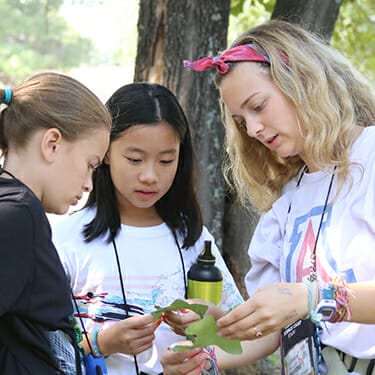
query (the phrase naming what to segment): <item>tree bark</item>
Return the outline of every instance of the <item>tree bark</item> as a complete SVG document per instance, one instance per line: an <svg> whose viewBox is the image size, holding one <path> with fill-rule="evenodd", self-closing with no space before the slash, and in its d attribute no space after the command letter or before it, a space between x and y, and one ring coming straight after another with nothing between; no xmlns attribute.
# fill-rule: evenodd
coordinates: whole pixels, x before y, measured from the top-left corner
<svg viewBox="0 0 375 375"><path fill-rule="evenodd" d="M296 0L277 0L272 14L271 18L283 19L287 21L299 24L304 26L311 31L320 35L328 41L330 40L334 30L334 28L339 12L343 0L310 0L306 1Z"/></svg>
<svg viewBox="0 0 375 375"><path fill-rule="evenodd" d="M222 164L224 129L221 123L218 94L213 82L214 72L210 71L199 73L183 68L183 59L192 60L210 55L214 55L225 48L226 44L230 5L230 0L181 1L165 0L140 0L140 16L138 24L139 40L135 67L135 80L157 82L165 85L174 92L185 111L191 127L194 147L196 151L199 168L198 193L205 223L215 237L219 247L222 247L223 229L223 221L226 189L222 173Z"/></svg>

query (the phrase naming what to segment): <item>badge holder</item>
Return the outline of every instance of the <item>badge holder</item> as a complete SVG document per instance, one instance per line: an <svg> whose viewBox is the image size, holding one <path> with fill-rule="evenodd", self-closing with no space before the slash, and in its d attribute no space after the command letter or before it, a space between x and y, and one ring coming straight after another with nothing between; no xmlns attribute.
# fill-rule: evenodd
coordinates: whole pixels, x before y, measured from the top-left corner
<svg viewBox="0 0 375 375"><path fill-rule="evenodd" d="M302 320L297 320L282 330L281 341L282 375L309 375L318 374L319 344L318 334L317 330L320 329L309 319Z"/></svg>

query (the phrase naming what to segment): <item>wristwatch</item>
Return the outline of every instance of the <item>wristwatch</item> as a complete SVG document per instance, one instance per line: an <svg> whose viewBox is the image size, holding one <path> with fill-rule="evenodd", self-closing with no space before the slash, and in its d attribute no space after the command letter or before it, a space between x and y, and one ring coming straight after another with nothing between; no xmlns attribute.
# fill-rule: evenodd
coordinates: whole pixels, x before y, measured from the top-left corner
<svg viewBox="0 0 375 375"><path fill-rule="evenodd" d="M337 304L334 298L334 290L330 288L331 289L323 289L322 292L322 297L323 297L319 302L316 308L316 312L322 315L322 316L321 320L325 321L329 321L334 315L337 309Z"/></svg>

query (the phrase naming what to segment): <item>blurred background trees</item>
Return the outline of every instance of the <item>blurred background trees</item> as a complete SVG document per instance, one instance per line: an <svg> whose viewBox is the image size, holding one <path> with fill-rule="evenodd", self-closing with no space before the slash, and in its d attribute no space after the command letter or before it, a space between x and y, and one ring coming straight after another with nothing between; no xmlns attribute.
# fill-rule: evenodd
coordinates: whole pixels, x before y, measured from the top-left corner
<svg viewBox="0 0 375 375"><path fill-rule="evenodd" d="M64 0L52 0L48 1L38 0L33 1L11 0L0 0L0 7L1 22L0 27L0 81L17 82L37 70L48 69L54 69L63 70L75 67L84 62L88 62L91 54L94 49L94 45L90 39L81 37L77 31L70 27L65 19L58 12Z"/></svg>
<svg viewBox="0 0 375 375"><path fill-rule="evenodd" d="M0 83L17 83L37 70L52 69L67 71L72 68L83 67L94 67L108 65L133 69L137 46L137 25L139 0L0 0ZM321 0L322 3L343 3L335 26L331 43L351 59L359 70L375 81L375 2L371 0ZM228 35L229 42L238 34L251 26L270 18L277 0L231 0ZM308 8L316 1L283 0L301 5L300 9ZM197 0L160 0L161 3L173 3L178 5L183 2L194 4ZM321 17L314 18L314 24L321 22ZM155 0L149 0L151 5ZM279 5L284 2L279 0Z"/></svg>

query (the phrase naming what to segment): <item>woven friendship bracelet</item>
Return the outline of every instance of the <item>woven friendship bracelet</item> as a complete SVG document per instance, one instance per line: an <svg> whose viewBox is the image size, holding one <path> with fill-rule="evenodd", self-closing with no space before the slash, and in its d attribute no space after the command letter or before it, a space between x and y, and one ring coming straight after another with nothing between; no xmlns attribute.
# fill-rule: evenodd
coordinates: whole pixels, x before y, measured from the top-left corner
<svg viewBox="0 0 375 375"><path fill-rule="evenodd" d="M336 313L335 314L330 321L333 322L342 322L346 318L350 321L352 313L349 304L349 292L345 281L341 278L337 276L329 285L334 291L334 297L336 301L337 305Z"/></svg>
<svg viewBox="0 0 375 375"><path fill-rule="evenodd" d="M201 373L204 375L220 375L219 368L218 370L217 360L214 348L209 346L205 348L205 350L209 356L207 359L211 365L211 369L207 371L208 370L205 370Z"/></svg>

